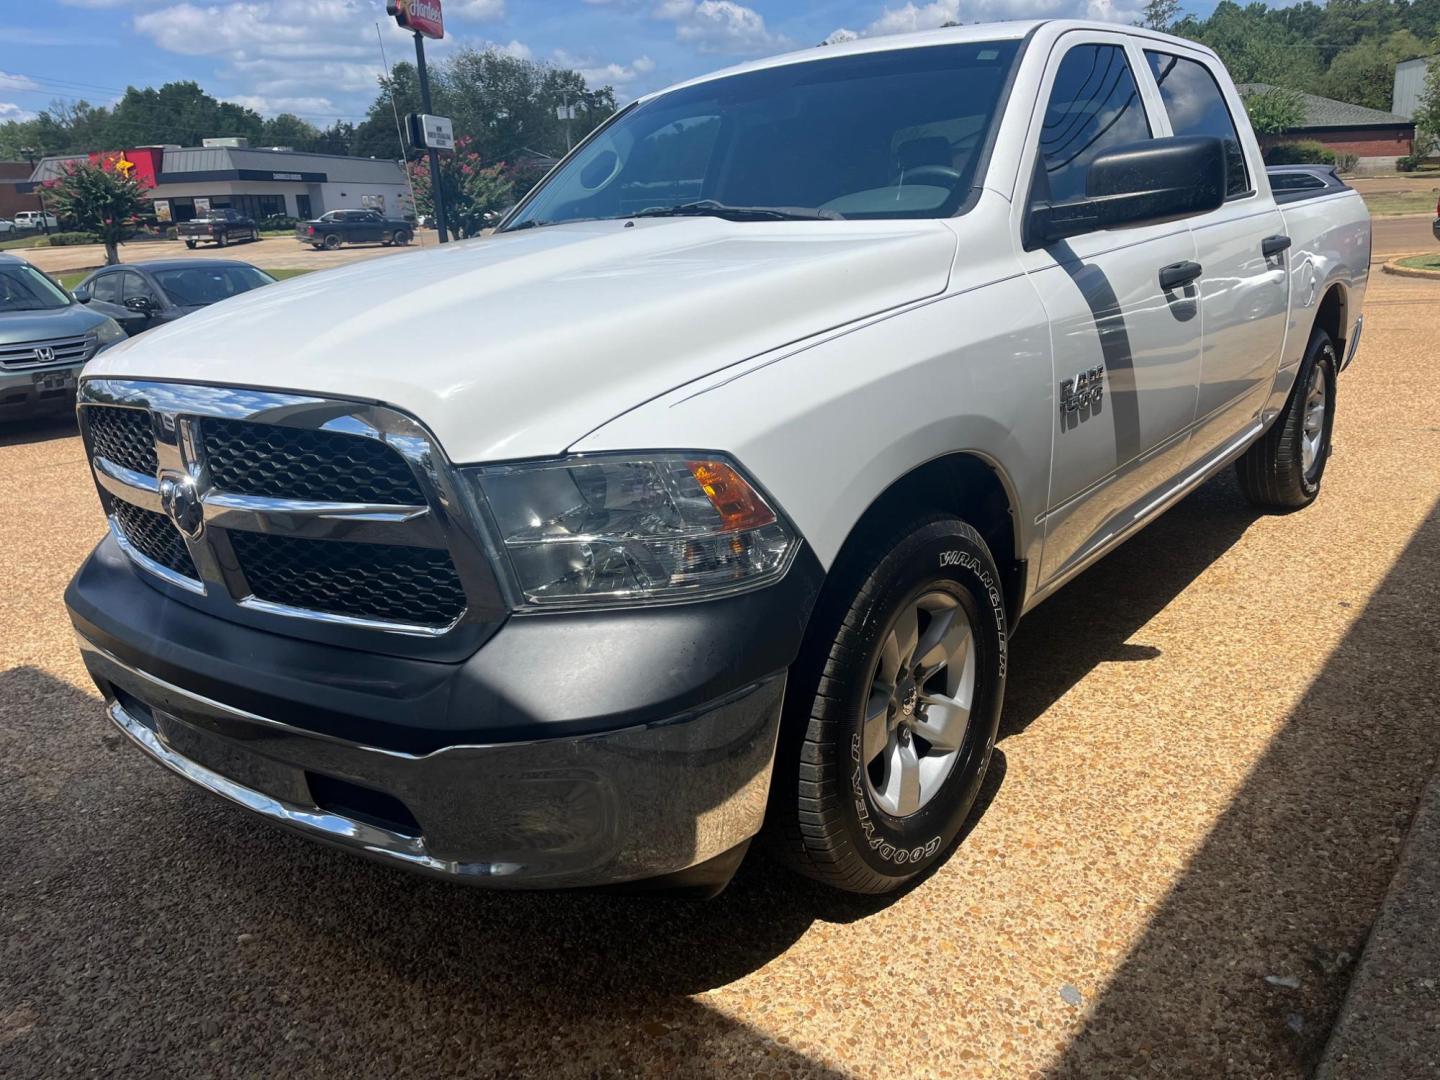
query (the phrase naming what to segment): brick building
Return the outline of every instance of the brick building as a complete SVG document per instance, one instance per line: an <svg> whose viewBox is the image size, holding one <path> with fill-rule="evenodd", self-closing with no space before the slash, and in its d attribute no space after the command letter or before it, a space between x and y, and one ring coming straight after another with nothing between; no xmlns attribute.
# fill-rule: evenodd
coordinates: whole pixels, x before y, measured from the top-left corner
<svg viewBox="0 0 1440 1080"><path fill-rule="evenodd" d="M40 209L36 196L28 191L22 192L18 186L29 182L32 169L27 162L10 162L0 161L0 218L12 219L17 212L28 210L34 211Z"/></svg>
<svg viewBox="0 0 1440 1080"><path fill-rule="evenodd" d="M1306 93L1298 93L1306 112L1303 125L1281 135L1261 137L1262 146L1304 140L1317 141L1338 155L1353 154L1359 159L1358 172L1393 170L1396 158L1412 154L1416 124L1404 116ZM1238 87L1242 97L1261 94L1275 88L1268 84L1248 83Z"/></svg>

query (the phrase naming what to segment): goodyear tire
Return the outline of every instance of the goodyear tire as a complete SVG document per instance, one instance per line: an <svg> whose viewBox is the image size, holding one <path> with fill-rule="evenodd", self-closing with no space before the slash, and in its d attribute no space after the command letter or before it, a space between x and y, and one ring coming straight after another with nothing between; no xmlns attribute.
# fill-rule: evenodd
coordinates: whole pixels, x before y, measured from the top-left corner
<svg viewBox="0 0 1440 1080"><path fill-rule="evenodd" d="M1004 691L1008 625L999 576L986 543L972 527L949 515L928 515L841 556L826 586L790 678L772 792L768 831L772 851L798 872L848 891L877 894L892 891L944 858L974 805L993 749Z"/></svg>
<svg viewBox="0 0 1440 1080"><path fill-rule="evenodd" d="M1295 510L1311 504L1317 496L1331 447L1338 363L1334 343L1324 330L1316 327L1312 334L1284 409L1261 439L1252 445L1236 463L1239 484L1247 499L1256 506L1277 511Z"/></svg>

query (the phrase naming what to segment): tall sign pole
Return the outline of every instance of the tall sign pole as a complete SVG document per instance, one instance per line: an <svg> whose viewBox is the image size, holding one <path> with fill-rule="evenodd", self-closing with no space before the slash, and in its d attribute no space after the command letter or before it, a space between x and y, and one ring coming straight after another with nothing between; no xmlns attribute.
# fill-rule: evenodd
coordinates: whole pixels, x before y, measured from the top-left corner
<svg viewBox="0 0 1440 1080"><path fill-rule="evenodd" d="M438 150L431 145L427 150L434 206L437 220L438 239L441 244L447 243L446 216ZM424 37L417 30L414 35L422 112L427 115L432 112L431 98L424 49Z"/></svg>
<svg viewBox="0 0 1440 1080"><path fill-rule="evenodd" d="M418 76L423 114L430 114L432 106L424 48L424 38L440 39L444 36L442 0L387 0L386 9L400 27L411 30L414 34ZM447 243L446 215L439 163L439 151L431 144L427 149L434 207L439 243Z"/></svg>

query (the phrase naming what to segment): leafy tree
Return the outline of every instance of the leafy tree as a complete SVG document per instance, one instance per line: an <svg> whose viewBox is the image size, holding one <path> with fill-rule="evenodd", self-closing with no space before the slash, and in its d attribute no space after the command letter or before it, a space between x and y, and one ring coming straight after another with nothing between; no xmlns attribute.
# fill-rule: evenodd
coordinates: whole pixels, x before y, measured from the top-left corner
<svg viewBox="0 0 1440 1080"><path fill-rule="evenodd" d="M1429 65L1425 85L1414 118L1417 128L1414 157L1428 156L1440 149L1440 62L1433 62Z"/></svg>
<svg viewBox="0 0 1440 1080"><path fill-rule="evenodd" d="M118 263L118 245L129 222L146 209L145 188L139 180L123 175L114 168L113 161L98 165L70 163L61 178L46 185L50 193L50 203L59 218L68 219L77 230L97 233L105 246L107 266Z"/></svg>
<svg viewBox="0 0 1440 1080"><path fill-rule="evenodd" d="M1148 0L1140 16L1135 25L1159 31L1167 31L1177 22L1181 15L1180 0Z"/></svg>
<svg viewBox="0 0 1440 1080"><path fill-rule="evenodd" d="M463 136L456 139L456 153L441 156L439 171L446 209L446 224L460 239L475 236L494 221L485 215L497 214L515 202L513 171L503 163L485 164L483 157L473 149L473 140ZM408 166L418 212L433 220L436 212L428 160L417 160Z"/></svg>
<svg viewBox="0 0 1440 1080"><path fill-rule="evenodd" d="M1302 126L1305 119L1305 107L1298 92L1280 87L1274 87L1264 92L1248 95L1243 102L1256 135L1278 135Z"/></svg>
<svg viewBox="0 0 1440 1080"><path fill-rule="evenodd" d="M1332 62L1321 83L1323 95L1339 100L1386 111L1391 109L1395 68L1398 61L1424 54L1424 44L1410 31L1401 29L1390 33L1383 38L1368 38L1338 54Z"/></svg>
<svg viewBox="0 0 1440 1080"><path fill-rule="evenodd" d="M320 131L312 124L291 113L282 113L264 121L261 130L260 140L263 146L287 146L297 150L310 150L320 138Z"/></svg>

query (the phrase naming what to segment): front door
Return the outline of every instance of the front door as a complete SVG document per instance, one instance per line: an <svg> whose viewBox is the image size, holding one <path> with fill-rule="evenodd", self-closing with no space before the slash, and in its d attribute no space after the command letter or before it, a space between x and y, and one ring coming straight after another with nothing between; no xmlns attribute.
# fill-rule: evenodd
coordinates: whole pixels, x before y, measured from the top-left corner
<svg viewBox="0 0 1440 1080"><path fill-rule="evenodd" d="M1045 518L1046 540L1040 575L1041 586L1064 574L1129 525L1154 492L1180 471L1195 413L1201 360L1198 291L1193 283L1166 290L1160 283L1161 267L1195 261L1195 243L1185 221L1098 231L1020 253L1023 265L1046 310L1051 327L1054 391L1051 491ZM1051 57L1021 173L1032 181L1019 187L1016 205L1017 240L1024 244L1024 214L1039 201L1059 202L1084 196L1087 168L1100 152L1154 137L1153 101L1142 94L1135 72L1141 58L1122 35L1078 31L1061 37Z"/></svg>
<svg viewBox="0 0 1440 1080"><path fill-rule="evenodd" d="M1200 282L1204 348L1195 432L1188 452L1191 461L1200 461L1246 430L1267 399L1285 339L1289 297L1283 216L1271 199L1259 196L1232 114L1216 77L1203 55L1167 45L1164 50L1145 48L1146 67L1155 80L1172 134L1221 137L1227 148L1228 198L1219 209L1189 220L1203 272ZM1253 147L1251 160L1258 161L1258 147Z"/></svg>

